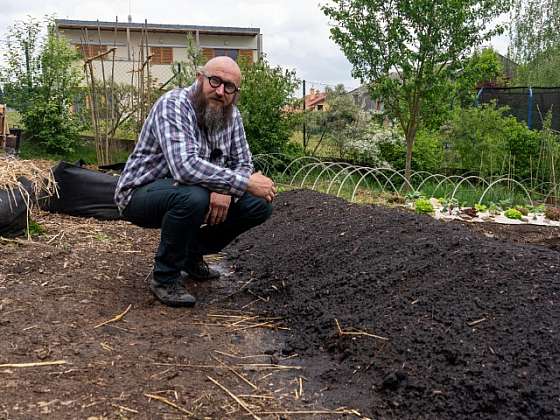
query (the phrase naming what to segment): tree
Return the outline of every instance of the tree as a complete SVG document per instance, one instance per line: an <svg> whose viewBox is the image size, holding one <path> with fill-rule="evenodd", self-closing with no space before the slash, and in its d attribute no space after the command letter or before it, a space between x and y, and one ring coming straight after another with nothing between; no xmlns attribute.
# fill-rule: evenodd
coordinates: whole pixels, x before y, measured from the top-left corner
<svg viewBox="0 0 560 420"><path fill-rule="evenodd" d="M485 48L481 51L476 50L460 64L458 70L449 75L449 79L438 86L439 90L433 89L430 93L432 100L428 101L430 105L423 108L421 117L427 129L436 131L451 118L455 108L472 106L475 102L478 89L483 86L491 86L498 87L505 86L506 82L503 76L503 65L492 48Z"/></svg>
<svg viewBox="0 0 560 420"><path fill-rule="evenodd" d="M293 128L292 119L293 113L287 112L287 107L293 103L292 95L299 84L294 72L277 67L270 67L266 60L262 59L255 63L244 60L240 63L243 77L238 107L242 115L247 139L253 153L266 153L283 152L289 140Z"/></svg>
<svg viewBox="0 0 560 420"><path fill-rule="evenodd" d="M48 152L63 153L71 152L79 139L79 124L75 115L70 112L70 107L79 87L82 78L80 69L76 65L79 56L75 49L71 47L65 39L58 37L50 20L46 20L47 28L47 35L41 35L41 23L31 17L27 22L17 22L9 29L8 40L8 49L3 53L7 63L0 71L6 93L7 103L21 113L23 122L32 139L42 144Z"/></svg>
<svg viewBox="0 0 560 420"><path fill-rule="evenodd" d="M514 0L513 4L510 29L510 45L509 49L511 57L520 64L515 82L517 85L534 86L558 86L560 82L560 27L560 0Z"/></svg>
<svg viewBox="0 0 560 420"><path fill-rule="evenodd" d="M405 135L407 148L405 176L410 177L412 156L416 133L423 123L422 119L431 104L442 100L445 83L474 48L501 31L502 27L486 28L491 21L507 9L507 0L487 0L483 1L467 0L396 0L389 2L382 0L334 0L321 8L323 12L335 22L330 36L340 47L353 66L352 75L371 85L372 96L382 98L388 116L397 120Z"/></svg>
<svg viewBox="0 0 560 420"><path fill-rule="evenodd" d="M309 133L319 135L319 139L311 154L315 154L325 138L329 138L331 142L337 147L340 159L344 157L347 138L345 131L347 128L358 120L360 111L350 95L346 91L343 85L339 84L333 88L326 87L326 105L323 111L313 111L306 113L306 120L311 121Z"/></svg>
<svg viewBox="0 0 560 420"><path fill-rule="evenodd" d="M0 81L3 86L6 103L11 107L22 112L31 104L31 99L39 84L41 61L40 57L42 46L42 22L29 16L28 21L16 21L13 25L9 27L3 56L5 64L0 67Z"/></svg>

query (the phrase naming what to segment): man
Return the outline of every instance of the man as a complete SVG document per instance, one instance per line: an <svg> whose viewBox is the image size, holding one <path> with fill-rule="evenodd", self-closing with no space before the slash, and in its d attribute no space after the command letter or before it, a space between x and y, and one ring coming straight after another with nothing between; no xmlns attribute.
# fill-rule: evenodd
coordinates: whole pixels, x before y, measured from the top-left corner
<svg viewBox="0 0 560 420"><path fill-rule="evenodd" d="M277 191L272 180L258 172L254 172L240 114L236 107L241 79L241 73L237 63L228 57L216 57L208 62L198 74L195 83L187 89L177 89L163 95L154 105L144 124L134 151L129 158L116 188L115 200L124 217L138 226L161 228L161 236L149 285L151 291L162 303L172 306L193 306L196 300L186 289L182 282L184 271L193 279L202 280L215 278L220 275L206 265L202 255L218 252L241 233L265 221L271 214L271 203Z"/></svg>

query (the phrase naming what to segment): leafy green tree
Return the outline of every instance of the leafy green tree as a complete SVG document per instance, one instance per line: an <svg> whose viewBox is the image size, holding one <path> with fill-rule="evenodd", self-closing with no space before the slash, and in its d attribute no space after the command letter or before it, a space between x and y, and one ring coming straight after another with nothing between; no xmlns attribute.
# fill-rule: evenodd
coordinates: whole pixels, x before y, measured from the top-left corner
<svg viewBox="0 0 560 420"><path fill-rule="evenodd" d="M513 59L520 64L515 82L516 85L535 86L560 86L560 0L514 0L511 16L510 35L510 53Z"/></svg>
<svg viewBox="0 0 560 420"><path fill-rule="evenodd" d="M242 115L247 139L254 154L265 153L284 152L293 129L292 119L294 114L286 110L293 102L293 93L300 83L293 72L277 67L271 67L266 60L262 59L255 63L244 60L240 63L243 78L241 88L240 99L237 105Z"/></svg>
<svg viewBox="0 0 560 420"><path fill-rule="evenodd" d="M39 85L41 61L42 37L42 22L29 16L28 21L17 21L8 29L5 47L2 55L4 63L0 68L0 82L3 86L5 100L8 106L22 112L31 104L31 99Z"/></svg>
<svg viewBox="0 0 560 420"><path fill-rule="evenodd" d="M359 118L360 110L351 97L346 91L343 85L339 84L333 88L327 87L325 92L326 96L324 110L317 110L306 112L305 117L309 127L308 133L318 136L319 138L312 152L314 155L325 139L337 148L339 158L343 159L345 154L346 144L348 140L345 130L351 125L355 123L354 131L359 128L357 122Z"/></svg>
<svg viewBox="0 0 560 420"><path fill-rule="evenodd" d="M16 22L10 29L8 37L9 49L4 53L8 63L1 69L2 79L7 93L8 103L21 113L23 122L32 140L42 144L49 153L67 153L72 151L79 139L80 126L75 115L70 112L73 98L77 94L82 77L80 68L76 64L79 58L78 54L65 39L58 37L51 22L47 21L48 25L47 34L42 36L40 23L31 18L26 22Z"/></svg>
<svg viewBox="0 0 560 420"><path fill-rule="evenodd" d="M449 79L436 86L428 93L427 105L423 108L421 118L426 128L432 131L436 131L451 118L455 108L472 106L475 102L477 91L483 84L498 87L506 86L506 82L503 76L503 67L501 62L493 49L485 48L481 51L476 50L459 64L457 70L449 75Z"/></svg>
<svg viewBox="0 0 560 420"><path fill-rule="evenodd" d="M486 30L487 25L496 17L507 10L508 0L487 0L483 1L469 0L397 0L390 2L382 0L334 0L321 8L334 22L330 36L341 48L353 66L353 76L367 82L371 86L372 96L382 98L388 115L397 120L405 135L407 148L406 163L406 176L410 178L413 149L417 131L422 125L426 111L433 103L442 100L443 87L471 50L501 31L499 26Z"/></svg>

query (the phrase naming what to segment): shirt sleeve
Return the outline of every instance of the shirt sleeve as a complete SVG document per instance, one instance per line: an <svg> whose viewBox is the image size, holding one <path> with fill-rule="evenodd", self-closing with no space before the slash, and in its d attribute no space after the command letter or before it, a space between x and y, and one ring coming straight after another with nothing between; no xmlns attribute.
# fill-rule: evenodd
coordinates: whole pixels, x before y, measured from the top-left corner
<svg viewBox="0 0 560 420"><path fill-rule="evenodd" d="M191 185L200 185L212 191L238 196L242 196L248 187L249 176L245 170L238 171L228 168L222 168L199 157L200 141L193 110L189 103L176 96L169 96L159 103L160 111L154 129L172 176L178 182Z"/></svg>

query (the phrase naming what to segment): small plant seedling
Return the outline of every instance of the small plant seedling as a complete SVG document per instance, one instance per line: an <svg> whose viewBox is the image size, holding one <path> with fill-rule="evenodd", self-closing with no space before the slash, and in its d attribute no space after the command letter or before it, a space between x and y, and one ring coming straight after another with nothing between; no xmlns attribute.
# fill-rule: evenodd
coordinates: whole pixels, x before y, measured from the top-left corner
<svg viewBox="0 0 560 420"><path fill-rule="evenodd" d="M474 206L475 210L478 212L484 212L488 210L488 207L486 205L477 203Z"/></svg>
<svg viewBox="0 0 560 420"><path fill-rule="evenodd" d="M415 201L415 211L420 214L430 214L434 212L434 210L433 206L428 199L422 198L420 198Z"/></svg>
<svg viewBox="0 0 560 420"><path fill-rule="evenodd" d="M423 197L423 196L420 191L414 190L416 191L411 191L406 194L405 197L408 200L416 200Z"/></svg>
<svg viewBox="0 0 560 420"><path fill-rule="evenodd" d="M509 208L504 212L504 216L508 218L509 219L521 220L523 216L521 212L518 210L513 208Z"/></svg>

